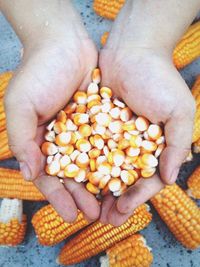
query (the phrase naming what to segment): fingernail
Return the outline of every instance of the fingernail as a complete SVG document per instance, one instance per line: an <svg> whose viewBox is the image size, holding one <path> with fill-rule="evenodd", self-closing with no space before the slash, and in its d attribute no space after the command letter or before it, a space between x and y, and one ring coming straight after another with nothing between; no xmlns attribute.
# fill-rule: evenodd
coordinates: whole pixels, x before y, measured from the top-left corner
<svg viewBox="0 0 200 267"><path fill-rule="evenodd" d="M28 166L25 162L21 162L19 163L20 165L20 170L25 180L30 181L31 179L31 172Z"/></svg>
<svg viewBox="0 0 200 267"><path fill-rule="evenodd" d="M179 168L175 168L173 171L171 176L169 182L173 184L176 180L179 172Z"/></svg>

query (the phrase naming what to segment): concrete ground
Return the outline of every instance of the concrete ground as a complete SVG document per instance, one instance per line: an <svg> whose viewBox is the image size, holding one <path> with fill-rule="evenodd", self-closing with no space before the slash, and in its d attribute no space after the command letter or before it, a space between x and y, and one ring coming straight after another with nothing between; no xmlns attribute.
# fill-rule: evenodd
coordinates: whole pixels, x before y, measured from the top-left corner
<svg viewBox="0 0 200 267"><path fill-rule="evenodd" d="M165 224L161 220L153 208L152 207L153 220L148 228L142 231L147 240L148 244L152 247L154 256L153 267L200 267L200 249L193 251L185 249L180 245L169 231ZM35 203L26 201L24 204L24 209L29 221L28 228L25 240L23 244L16 248L10 248L4 247L0 248L0 267L39 267L53 267L57 266L55 261L60 249L66 241L54 247L43 247L39 245L30 222L32 216L38 208L47 203ZM21 45L17 37L8 23L0 13L0 72L3 72L7 70L14 70L20 62L20 51ZM76 0L74 1L83 18L84 23L95 42L99 45L100 36L105 30L109 30L112 23L94 14L91 8L91 0L82 1ZM179 176L179 182L183 188L186 188L186 179L193 170L200 162L200 156L195 156L193 161L184 165ZM200 60L197 60L188 67L184 69L181 73L190 87L194 81L195 76L200 73ZM89 266L90 267L99 266L98 257L95 257L81 264L75 265L83 267ZM17 167L16 161L12 159L4 162L0 162L0 166L7 166L13 168Z"/></svg>

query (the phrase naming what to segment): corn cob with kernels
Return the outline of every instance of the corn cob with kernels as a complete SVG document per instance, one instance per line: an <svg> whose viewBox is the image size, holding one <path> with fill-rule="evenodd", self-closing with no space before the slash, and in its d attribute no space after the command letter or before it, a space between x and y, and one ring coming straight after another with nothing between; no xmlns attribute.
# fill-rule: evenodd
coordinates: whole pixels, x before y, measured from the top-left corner
<svg viewBox="0 0 200 267"><path fill-rule="evenodd" d="M166 223L170 230L182 245L190 249L194 249L200 247L200 210L194 201L192 201L188 195L176 184L169 186L167 186L151 199L152 203L164 222Z"/></svg>
<svg viewBox="0 0 200 267"><path fill-rule="evenodd" d="M71 224L68 223L63 220L53 208L51 205L47 205L35 213L32 219L32 223L36 233L38 240L41 245L50 246L52 246L62 241L71 235L75 233L89 224L89 222L83 217L83 213L79 211L76 221Z"/></svg>
<svg viewBox="0 0 200 267"><path fill-rule="evenodd" d="M99 222L93 223L72 239L63 247L58 258L58 263L65 265L75 264L94 256L103 251L109 248L118 242L141 230L149 224L151 220L152 216L148 211L148 206L144 204L134 210L134 213L125 223L118 227L115 227L109 224L105 225Z"/></svg>
<svg viewBox="0 0 200 267"><path fill-rule="evenodd" d="M102 256L100 259L101 267L150 267L153 261L153 256L151 252L151 248L146 245L146 241L144 237L143 236L139 234L135 234L120 242L116 244L112 247L106 250L106 256Z"/></svg>
<svg viewBox="0 0 200 267"><path fill-rule="evenodd" d="M6 129L6 120L5 115L3 102L3 98L1 99L0 97L0 132Z"/></svg>
<svg viewBox="0 0 200 267"><path fill-rule="evenodd" d="M193 142L196 143L200 137L200 75L198 76L197 76L196 80L192 88L192 94L196 102L196 111L194 123L193 138ZM196 152L198 150L197 148Z"/></svg>
<svg viewBox="0 0 200 267"><path fill-rule="evenodd" d="M0 132L0 160L2 160L7 159L12 157L13 155L9 148L8 141L7 131L5 130L4 130Z"/></svg>
<svg viewBox="0 0 200 267"><path fill-rule="evenodd" d="M173 61L175 66L179 69L180 69L191 63L193 60L197 59L200 55L200 22L195 22L197 23L192 24L187 31L183 36L176 46L176 47L173 53Z"/></svg>
<svg viewBox="0 0 200 267"><path fill-rule="evenodd" d="M104 17L108 19L114 20L119 12L120 10L123 6L125 2L125 0L94 0L93 4L93 8L96 13L100 16Z"/></svg>
<svg viewBox="0 0 200 267"><path fill-rule="evenodd" d="M198 166L190 176L187 181L188 189L187 191L188 195L196 199L200 199L200 166Z"/></svg>
<svg viewBox="0 0 200 267"><path fill-rule="evenodd" d="M0 245L11 246L15 246L20 244L23 240L25 235L27 222L26 217L23 213L22 201L17 199L8 199L6 198L2 200L0 210Z"/></svg>
<svg viewBox="0 0 200 267"><path fill-rule="evenodd" d="M11 78L12 78L12 74L13 76L12 72L6 72L1 74L0 75L0 99L2 99L5 93L5 91Z"/></svg>
<svg viewBox="0 0 200 267"><path fill-rule="evenodd" d="M21 174L18 170L9 169L0 167L0 198L15 198L24 200L39 201L45 200L45 198L34 185L32 182L28 182L24 180Z"/></svg>
<svg viewBox="0 0 200 267"><path fill-rule="evenodd" d="M112 97L113 92L110 88L106 87L99 88L100 78L100 69L95 69L92 74L92 81L88 87L87 92L77 91L73 97L73 101L68 104L65 109L60 111L57 116L47 127L47 131L45 135L46 142L43 143L41 149L44 155L47 156L47 164L45 169L47 174L64 178L71 178L78 182L84 182L87 190L96 195L100 194L105 195L108 191L112 192L114 196L119 196L125 191L127 187L132 185L141 177L146 178L150 177L155 173L158 162L158 158L165 146L165 140L161 126L155 124L151 124L146 118L139 116L138 118L121 100Z"/></svg>

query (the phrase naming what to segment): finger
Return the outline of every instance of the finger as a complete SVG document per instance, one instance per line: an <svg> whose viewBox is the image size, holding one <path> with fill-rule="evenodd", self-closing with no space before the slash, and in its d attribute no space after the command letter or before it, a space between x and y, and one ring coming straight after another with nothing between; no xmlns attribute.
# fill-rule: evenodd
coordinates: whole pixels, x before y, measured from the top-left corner
<svg viewBox="0 0 200 267"><path fill-rule="evenodd" d="M20 163L20 167L24 177L28 180L36 177L39 173L41 162L41 158L42 154L38 146L34 140L36 135L37 123L37 117L33 106L25 96L18 95L15 91L15 80L13 85L13 82L9 91L6 96L5 101L6 118L9 143L9 145L14 155Z"/></svg>
<svg viewBox="0 0 200 267"><path fill-rule="evenodd" d="M158 176L159 175L154 175L154 176L148 179L142 179L142 178L138 180L135 185L131 186L117 201L115 205L110 209L108 217L109 219L109 223L111 223L115 225L119 225L125 222L137 207L147 201L164 187L164 185Z"/></svg>
<svg viewBox="0 0 200 267"><path fill-rule="evenodd" d="M115 197L111 195L108 195L104 197L102 204L100 217L100 221L105 224L109 223L108 220L108 213L111 208L116 200L116 198Z"/></svg>
<svg viewBox="0 0 200 267"><path fill-rule="evenodd" d="M191 149L192 134L193 124L193 118L187 115L184 118L172 117L169 119L165 125L165 131L166 143L167 145L160 157L159 166L161 178L165 183L169 184L173 184L178 176L179 170L183 162L188 155Z"/></svg>
<svg viewBox="0 0 200 267"><path fill-rule="evenodd" d="M36 186L42 193L47 199L58 213L64 220L68 222L72 222L76 219L77 215L77 208L75 203L72 197L68 191L65 188L58 178L50 176L42 175L35 179L33 182Z"/></svg>
<svg viewBox="0 0 200 267"><path fill-rule="evenodd" d="M93 221L98 219L100 212L100 207L97 200L94 195L87 191L83 184L79 183L76 182L71 179L64 179L64 184L65 186L72 196L77 206L86 216L85 216L89 221Z"/></svg>

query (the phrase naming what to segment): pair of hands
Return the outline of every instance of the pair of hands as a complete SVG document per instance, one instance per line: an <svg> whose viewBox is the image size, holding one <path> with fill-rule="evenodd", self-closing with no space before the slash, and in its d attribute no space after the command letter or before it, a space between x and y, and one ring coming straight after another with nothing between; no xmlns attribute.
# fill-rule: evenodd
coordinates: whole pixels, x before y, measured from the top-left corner
<svg viewBox="0 0 200 267"><path fill-rule="evenodd" d="M171 184L175 182L180 167L190 150L195 105L189 89L172 63L170 51L157 47L138 45L130 37L130 33L124 26L124 18L119 16L112 30L105 48L99 54L95 46L88 36L83 26L79 20L68 21L68 31L63 35L53 33L39 37L38 43L26 43L22 62L11 82L5 98L5 105L10 148L20 163L21 170L27 180L32 180L37 187L65 220L71 222L76 218L77 208L82 210L88 220L94 220L98 218L103 222L119 225L126 221L137 206L143 203L162 189L165 183ZM100 206L94 196L87 191L82 184L78 184L71 179L65 179L63 184L54 177L47 176L44 172L45 160L40 150L47 122L55 116L57 112L65 106L77 89L84 90L90 82L91 72L98 64L102 74L102 84L113 89L115 94L124 100L129 107L137 114L147 117L151 122L156 123L162 122L165 126L165 133L167 145L161 156L159 165L160 177L156 174L150 179L140 179L136 184L129 188L127 192L117 200L108 195Z"/></svg>

